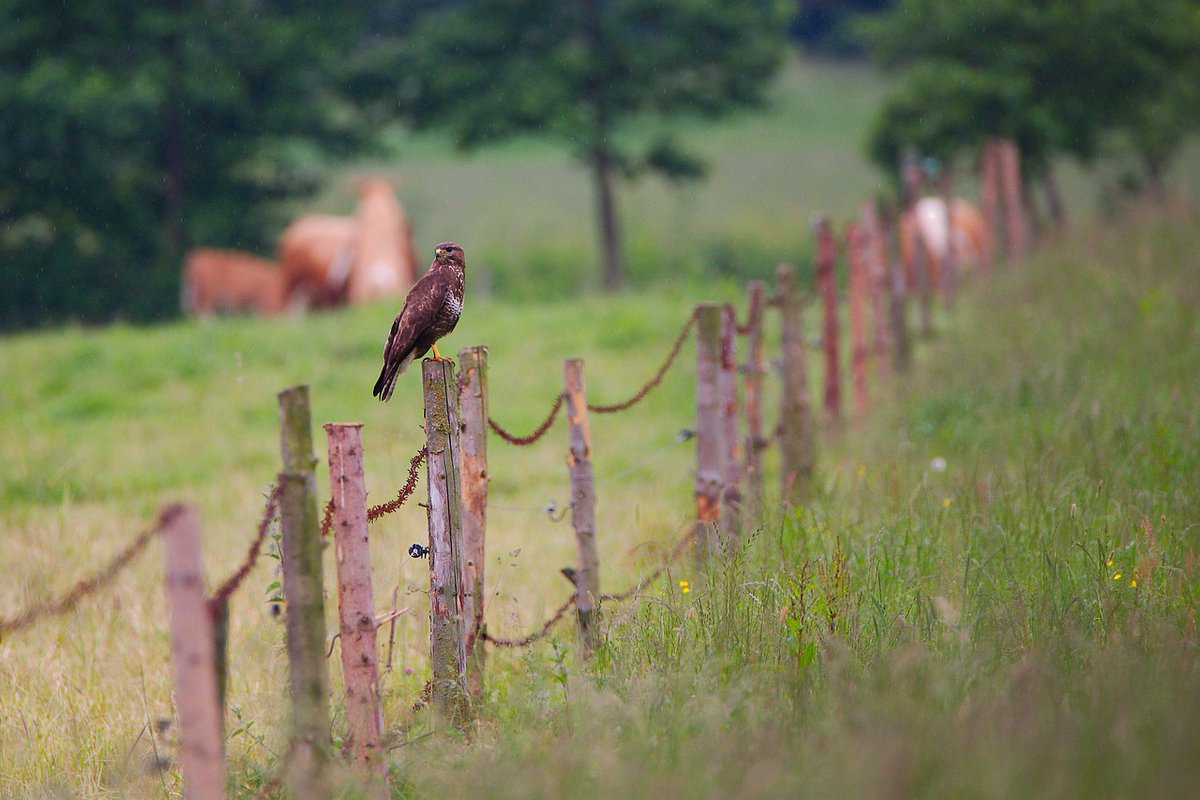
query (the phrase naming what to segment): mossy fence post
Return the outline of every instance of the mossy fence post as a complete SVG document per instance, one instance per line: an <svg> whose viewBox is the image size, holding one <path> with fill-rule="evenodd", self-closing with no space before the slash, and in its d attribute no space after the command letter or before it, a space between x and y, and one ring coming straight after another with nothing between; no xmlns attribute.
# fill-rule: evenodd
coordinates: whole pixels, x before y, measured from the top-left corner
<svg viewBox="0 0 1200 800"><path fill-rule="evenodd" d="M339 644L343 676L347 730L344 752L365 776L370 796L382 800L388 797L387 764L381 741L384 730L379 681L374 599L372 582L361 430L362 423L329 423L324 426L327 436L333 532L338 590Z"/></svg>
<svg viewBox="0 0 1200 800"><path fill-rule="evenodd" d="M482 694L486 649L478 642L486 630L483 618L486 602L484 593L486 514L489 478L487 457L488 417L488 348L481 345L461 349L458 354L457 395L461 449L461 480L463 545L464 549L462 581L465 588L464 616L466 627L467 686L474 698Z"/></svg>
<svg viewBox="0 0 1200 800"><path fill-rule="evenodd" d="M718 384L721 365L721 347L722 305L715 303L701 303L696 307L697 330L696 403L696 450L695 495L696 517L694 537L699 557L705 558L718 553L717 527L720 517L720 504L724 478L722 458L722 418Z"/></svg>
<svg viewBox="0 0 1200 800"><path fill-rule="evenodd" d="M218 800L225 797L225 776L212 621L204 588L200 534L196 512L188 506L174 505L166 508L160 513L159 526L161 531L166 589L169 611L171 649L175 675L175 691L180 733L180 762L183 778L183 795L188 800Z"/></svg>
<svg viewBox="0 0 1200 800"><path fill-rule="evenodd" d="M460 480L461 458L456 386L453 361L426 359L423 364L424 415L426 431L430 581L431 704L438 720L464 730L470 723L470 702L466 681L466 588L462 579L464 552Z"/></svg>
<svg viewBox="0 0 1200 800"><path fill-rule="evenodd" d="M768 443L763 434L762 399L764 367L763 316L765 304L765 284L761 281L751 281L747 287L746 351L744 365L744 415L745 421L744 458L744 469L746 484L745 512L753 525L761 522L764 508L763 453Z"/></svg>
<svg viewBox="0 0 1200 800"><path fill-rule="evenodd" d="M564 385L569 437L567 459L571 489L571 517L577 543L577 562L575 578L578 627L585 651L589 655L597 642L597 613L600 594L599 561L596 546L595 514L596 494L583 359L564 360Z"/></svg>
<svg viewBox="0 0 1200 800"><path fill-rule="evenodd" d="M285 779L293 798L323 800L331 796L327 773L330 724L327 696L329 686L326 667L322 551L318 517L309 392L303 384L286 390L278 395L282 426L281 447L283 468L280 507L281 529L281 560L286 613L286 627L292 707L291 761Z"/></svg>
<svg viewBox="0 0 1200 800"><path fill-rule="evenodd" d="M785 508L797 507L807 498L814 471L816 446L811 403L808 384L803 325L803 302L798 285L795 269L789 265L780 265L776 270L777 296L781 325L782 394L780 404L780 418L777 430L780 446L781 470L781 502Z"/></svg>

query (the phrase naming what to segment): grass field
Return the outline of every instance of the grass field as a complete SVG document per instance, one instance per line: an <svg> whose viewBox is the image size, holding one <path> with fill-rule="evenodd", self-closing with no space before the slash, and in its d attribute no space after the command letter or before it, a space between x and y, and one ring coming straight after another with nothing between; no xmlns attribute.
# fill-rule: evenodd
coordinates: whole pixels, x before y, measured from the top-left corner
<svg viewBox="0 0 1200 800"><path fill-rule="evenodd" d="M635 604L605 608L608 636L594 661L583 663L567 625L550 642L493 657L478 727L470 741L429 733L427 716L408 711L426 679L426 565L403 554L409 543L425 539L423 511L413 504L373 529L374 580L381 610L396 590L402 608L392 669L382 679L396 797L976 797L1187 796L1200 778L1200 737L1193 716L1200 694L1195 617L1200 596L1200 234L1194 212L1141 212L1105 226L1084 224L1023 266L971 286L955 314L943 316L909 380L878 388L875 412L822 450L813 500L793 515L766 518L743 550L702 571L684 561ZM362 420L370 501L393 495L422 439L418 381L407 375L386 407L369 398L393 306L382 304L298 319L64 329L1 339L0 616L58 593L119 550L166 502L192 502L201 510L210 585L234 568L251 537L278 466L276 391L299 382L311 384L315 422ZM155 722L174 714L159 555L153 547L111 586L66 616L0 643L0 797L179 797L178 773L149 769L155 755L175 752L171 731L157 738ZM710 278L619 295L517 303L468 295L468 313L445 350L483 342L491 347L491 415L518 432L533 428L559 390L563 357L584 356L592 400L620 401L652 374L698 299L739 300L739 285ZM660 388L633 412L593 419L603 590L621 590L650 568L690 522L692 448L675 440L693 416L691 347ZM571 529L540 511L550 498L566 505L565 433L560 426L536 446L515 451L492 438L488 626L501 636L528 631L568 594L558 569L575 558ZM229 741L232 796L247 797L273 772L286 741L284 630L266 602L274 563L265 558L233 601ZM441 236L435 221L462 214L470 253L526 237L560 241L503 192L507 157L541 186L560 187L560 153L525 142L448 172L464 191L436 191L447 156L420 141L428 158L399 168L427 199L413 204L421 248ZM716 169L716 185L749 188L732 218L794 258L817 197L843 212L872 184L862 163L846 193L778 153L777 131L710 130L699 142L747 160ZM669 219L670 197L649 184L627 200L631 216L668 242L719 226L721 194L696 198L697 222ZM564 258L589 234L585 183L547 201L577 226L562 233ZM850 117L813 136L815 160L854 159ZM874 82L853 72L822 76L826 105ZM788 114L801 121L807 72L789 73ZM332 659L336 735L342 731L338 659Z"/></svg>

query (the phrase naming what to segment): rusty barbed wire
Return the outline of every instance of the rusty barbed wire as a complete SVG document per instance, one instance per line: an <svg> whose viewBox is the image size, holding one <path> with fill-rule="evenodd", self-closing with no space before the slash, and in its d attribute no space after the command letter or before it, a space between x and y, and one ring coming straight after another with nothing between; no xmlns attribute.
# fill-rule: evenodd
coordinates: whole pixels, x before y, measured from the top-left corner
<svg viewBox="0 0 1200 800"><path fill-rule="evenodd" d="M545 637L556 624L563 619L567 612L578 598L578 592L574 592L562 603L540 628L522 637L508 639L493 636L486 631L480 631L478 638L499 647L510 648L519 648L527 646ZM627 590L617 593L604 593L600 595L599 600L617 602L625 600L633 596L662 575L671 564L676 560L696 534L694 529L684 534L672 548L665 561Z"/></svg>
<svg viewBox="0 0 1200 800"><path fill-rule="evenodd" d="M82 600L110 583L148 544L162 529L161 517L153 527L142 532L101 570L93 575L79 581L58 599L41 602L27 608L11 618L0 620L0 642L10 635L28 627L44 617L61 615L71 610Z"/></svg>
<svg viewBox="0 0 1200 800"><path fill-rule="evenodd" d="M588 403L588 410L598 414L618 412L628 409L642 400L658 385L674 362L682 348L696 321L696 314L694 311L688 318L665 360L656 373L645 385L626 401L610 405Z"/></svg>
<svg viewBox="0 0 1200 800"><path fill-rule="evenodd" d="M561 393L556 397L550 412L544 421L529 436L517 436L501 427L490 415L488 421L489 426L496 434L509 443L516 446L524 446L534 443L544 435L552 425L560 411L565 400L565 393Z"/></svg>
<svg viewBox="0 0 1200 800"><path fill-rule="evenodd" d="M405 484L398 493L396 498L386 503L370 507L367 516L368 523L372 522L395 511L404 504L415 489L420 465L426 458L428 454L428 448L424 446L411 458L407 479Z"/></svg>
<svg viewBox="0 0 1200 800"><path fill-rule="evenodd" d="M262 543L265 539L271 523L277 516L279 503L282 494L285 475L281 473L277 476L275 485L269 495L254 538L248 550L245 560L218 588L208 600L210 609L216 610L235 592L256 563Z"/></svg>

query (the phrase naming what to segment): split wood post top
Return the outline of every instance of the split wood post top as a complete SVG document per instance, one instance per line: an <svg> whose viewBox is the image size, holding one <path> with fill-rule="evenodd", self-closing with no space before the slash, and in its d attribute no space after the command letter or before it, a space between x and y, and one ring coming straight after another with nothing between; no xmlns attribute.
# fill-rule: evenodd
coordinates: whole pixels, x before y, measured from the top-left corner
<svg viewBox="0 0 1200 800"><path fill-rule="evenodd" d="M826 421L831 432L837 430L842 418L842 402L839 345L840 332L838 306L837 257L837 246L831 222L826 216L818 217L815 225L817 244L816 277L823 302L823 314L822 339L825 355L824 406Z"/></svg>
<svg viewBox="0 0 1200 800"><path fill-rule="evenodd" d="M724 304L721 310L721 357L718 374L718 398L721 420L720 432L721 440L722 486L719 519L719 536L723 550L730 553L740 542L742 523L742 505L741 482L742 470L741 445L738 428L739 416L737 346L737 326L735 310L731 304Z"/></svg>
<svg viewBox="0 0 1200 800"><path fill-rule="evenodd" d="M763 435L762 400L764 369L763 314L765 303L765 284L761 281L752 281L747 285L748 304L746 330L746 346L744 388L744 413L746 429L744 442L745 458L745 473L747 488L746 512L752 524L760 523L763 510L763 452L768 443Z"/></svg>
<svg viewBox="0 0 1200 800"><path fill-rule="evenodd" d="M307 386L296 386L278 395L282 426L281 441L283 484L280 500L281 534L281 560L286 613L286 626L292 706L292 758L286 781L294 797L304 800L330 797L326 771L330 741L330 722L327 699L329 685L325 657L325 642L322 549L319 528L309 394Z"/></svg>
<svg viewBox="0 0 1200 800"><path fill-rule="evenodd" d="M178 711L180 738L180 761L183 778L183 793L186 800L219 800L225 797L225 774L212 625L204 588L199 525L196 512L188 506L176 505L164 509L159 517L170 620L171 651L176 681L175 699Z"/></svg>
<svg viewBox="0 0 1200 800"><path fill-rule="evenodd" d="M428 515L430 570L431 705L439 719L463 730L470 724L470 708L466 680L466 650L465 589L462 580L464 553L460 480L461 460L457 406L457 393L453 362L427 359L423 363L423 379L427 457Z"/></svg>
<svg viewBox="0 0 1200 800"><path fill-rule="evenodd" d="M487 456L488 421L488 350L486 346L472 346L459 350L459 367L457 377L459 421L461 440L462 519L464 552L462 581L465 588L466 653L468 686L475 697L481 693L485 648L478 643L480 634L486 632L483 620L485 605L484 598L486 513L489 479Z"/></svg>
<svg viewBox="0 0 1200 800"><path fill-rule="evenodd" d="M567 458L572 497L571 514L577 547L577 564L575 578L577 597L576 601L578 625L585 651L590 653L596 642L596 619L598 600L600 596L599 561L596 546L595 513L596 495L583 359L565 359L564 364L564 384L569 435Z"/></svg>
<svg viewBox="0 0 1200 800"><path fill-rule="evenodd" d="M388 796L386 760L381 741L384 729L379 685L378 656L367 515L367 507L360 423L330 423L325 425L332 501L332 520L338 589L339 641L345 696L347 735L344 752L366 776L370 796L383 800Z"/></svg>

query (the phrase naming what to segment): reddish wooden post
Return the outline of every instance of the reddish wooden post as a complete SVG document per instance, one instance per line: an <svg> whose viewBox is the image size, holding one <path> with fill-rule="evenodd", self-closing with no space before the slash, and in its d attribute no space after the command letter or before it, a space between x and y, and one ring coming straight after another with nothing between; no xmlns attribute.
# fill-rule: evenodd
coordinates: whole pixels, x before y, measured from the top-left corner
<svg viewBox="0 0 1200 800"><path fill-rule="evenodd" d="M865 236L857 224L853 222L847 225L846 240L849 268L849 290L853 391L855 413L860 418L865 416L868 405L867 368L868 349L866 335L866 310L868 287L867 266L865 262Z"/></svg>
<svg viewBox="0 0 1200 800"><path fill-rule="evenodd" d="M721 341L722 313L721 305L714 303L702 303L697 306L696 429L696 459L695 488L696 518L694 538L699 545L697 552L706 558L718 552L716 529L719 519L720 499L724 481L722 458L722 422L718 382L722 355Z"/></svg>
<svg viewBox="0 0 1200 800"><path fill-rule="evenodd" d="M461 456L453 362L427 359L423 363L423 378L427 464L429 550L431 585L430 589L431 689L431 706L440 718L461 729L469 724L470 708L466 683L465 588L462 582L464 552L460 484Z"/></svg>
<svg viewBox="0 0 1200 800"><path fill-rule="evenodd" d="M865 259L867 267L872 326L872 348L877 382L886 382L890 377L890 363L887 356L890 348L889 325L885 299L889 296L886 241L882 230L876 203L872 198L863 201L860 215L865 241Z"/></svg>
<svg viewBox="0 0 1200 800"><path fill-rule="evenodd" d="M836 243L829 218L821 217L816 224L817 246L816 278L823 301L823 345L825 356L824 395L824 407L828 429L832 433L836 432L840 425L842 414L839 348L838 293L836 270L837 258Z"/></svg>
<svg viewBox="0 0 1200 800"><path fill-rule="evenodd" d="M1029 230L1023 206L1019 149L1015 141L1010 138L1000 139L998 147L1000 180L1004 212L1008 256L1018 261L1027 254L1029 247Z"/></svg>
<svg viewBox="0 0 1200 800"><path fill-rule="evenodd" d="M896 249L885 245L885 250L888 254L887 272L889 301L890 333L892 342L893 364L897 373L906 376L911 364L911 343L908 326L907 293L908 281L902 261L890 257ZM885 225L886 240L893 243L895 238L899 233L899 225Z"/></svg>
<svg viewBox="0 0 1200 800"><path fill-rule="evenodd" d="M988 139L983 146L980 159L980 210L985 222L985 245L980 269L984 275L990 274L995 256L999 246L999 234L1000 228L997 218L999 191L999 176L996 143L996 139Z"/></svg>
<svg viewBox="0 0 1200 800"><path fill-rule="evenodd" d="M371 796L382 799L389 796L385 755L381 747L383 720L379 683L378 658L361 435L361 423L329 423L324 426L327 437L338 596L340 645L348 733L343 751L367 777Z"/></svg>
<svg viewBox="0 0 1200 800"><path fill-rule="evenodd" d="M902 178L904 186L904 202L899 223L901 239L899 243L901 254L908 248L911 252L912 264L905 264L912 272L912 287L918 295L921 334L925 336L932 335L932 290L930 254L918 219L915 212L915 205L920 198L924 188L924 175L915 151L910 150L903 153ZM910 233L911 245L907 246L904 240L906 228Z"/></svg>
<svg viewBox="0 0 1200 800"><path fill-rule="evenodd" d="M183 793L186 800L218 800L225 797L225 774L212 623L204 588L199 524L194 510L181 504L164 508L159 517L169 613L171 647L176 686L175 699L177 705L180 735L180 762L184 785Z"/></svg>
<svg viewBox="0 0 1200 800"><path fill-rule="evenodd" d="M330 728L327 700L328 682L325 654L325 635L322 551L317 508L316 483L308 386L296 386L278 395L282 423L281 446L283 467L280 503L281 533L281 561L286 612L286 627L292 707L291 765L286 780L293 796L302 800L328 798L331 794L326 773Z"/></svg>
<svg viewBox="0 0 1200 800"><path fill-rule="evenodd" d="M472 696L477 697L482 693L486 650L483 646L476 647L479 635L487 631L483 619L485 607L484 580L486 516L489 477L487 459L488 410L487 385L487 368L488 350L486 346L473 346L459 350L458 401L461 445L462 515L464 553L462 582L466 589L464 611L466 627L467 679Z"/></svg>
<svg viewBox="0 0 1200 800"><path fill-rule="evenodd" d="M719 520L719 531L722 547L731 550L740 542L742 520L741 467L740 439L738 428L739 410L738 391L737 336L736 312L731 304L726 304L722 307L721 330L721 359L718 377L718 391L721 417L722 455L722 470L723 482Z"/></svg>
<svg viewBox="0 0 1200 800"><path fill-rule="evenodd" d="M778 431L781 455L781 503L786 508L797 507L806 499L813 475L815 462L815 435L808 384L802 315L803 305L793 267L781 264L776 271L781 322L782 356L782 392Z"/></svg>
<svg viewBox="0 0 1200 800"><path fill-rule="evenodd" d="M577 592L576 605L579 631L586 651L589 655L597 641L597 613L600 594L599 563L595 540L595 510L596 498L583 359L565 359L564 364L564 382L569 442L567 458L571 488L571 517L577 544L577 563L575 581Z"/></svg>
<svg viewBox="0 0 1200 800"><path fill-rule="evenodd" d="M762 394L764 373L763 312L765 300L765 284L761 281L751 281L748 285L748 303L746 329L746 353L744 365L744 384L746 436L744 440L747 493L746 510L752 525L762 522L764 506L763 463L763 452L768 444L763 435Z"/></svg>

